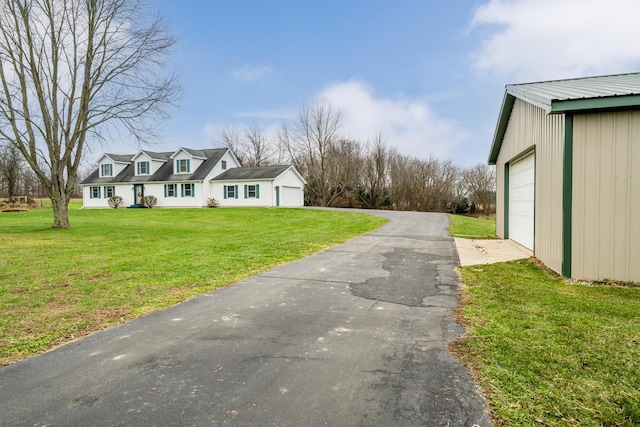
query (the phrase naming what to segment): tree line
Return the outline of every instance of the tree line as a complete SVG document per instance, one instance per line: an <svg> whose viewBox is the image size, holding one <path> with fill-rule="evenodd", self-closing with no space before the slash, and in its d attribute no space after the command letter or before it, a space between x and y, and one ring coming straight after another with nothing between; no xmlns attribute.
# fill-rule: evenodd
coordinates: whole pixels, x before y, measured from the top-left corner
<svg viewBox="0 0 640 427"><path fill-rule="evenodd" d="M15 146L8 144L0 145L0 197L11 199L18 196L28 196L31 198L42 198L47 197L47 192L41 182L33 171L26 164L21 154Z"/></svg>
<svg viewBox="0 0 640 427"><path fill-rule="evenodd" d="M387 143L383 134L379 132L370 141L361 141L342 137L340 131L343 117L328 102L318 101L301 107L294 120L282 124L276 132L270 132L254 124L242 127L232 125L222 130L216 143L231 149L243 166L262 166L274 164L293 164L306 180L305 195L305 205L319 206L462 213L478 211L488 213L493 211L495 204L495 174L493 168L484 164L462 169L451 161L431 156L425 159L404 155Z"/></svg>
<svg viewBox="0 0 640 427"><path fill-rule="evenodd" d="M431 156L425 159L404 155L388 144L381 132L368 141L361 141L340 136L341 115L326 102L319 101L313 104L302 106L293 121L281 125L277 132L270 132L254 124L243 126L229 126L220 132L217 144L232 149L242 166L261 166L277 164L293 164L307 182L305 189L305 205L318 206L461 213L492 212L495 205L495 177L493 168L484 164L463 168L450 161ZM47 190L22 157L22 153L10 144L0 145L0 197L9 198L13 196L47 197ZM74 197L81 197L80 187L75 185Z"/></svg>

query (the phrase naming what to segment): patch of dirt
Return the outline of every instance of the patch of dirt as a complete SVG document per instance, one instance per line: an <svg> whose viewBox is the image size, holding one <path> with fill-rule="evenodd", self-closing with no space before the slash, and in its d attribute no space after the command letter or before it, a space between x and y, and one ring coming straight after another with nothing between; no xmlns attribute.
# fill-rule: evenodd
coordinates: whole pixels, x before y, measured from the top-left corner
<svg viewBox="0 0 640 427"><path fill-rule="evenodd" d="M94 324L99 325L103 325L107 323L113 324L115 322L120 323L128 319L130 314L130 309L127 307L112 307L108 308L99 308L94 310L92 314L92 319Z"/></svg>
<svg viewBox="0 0 640 427"><path fill-rule="evenodd" d="M16 208L3 208L2 211L3 212L11 213L16 212L28 212L29 209L27 208L23 208L20 207Z"/></svg>
<svg viewBox="0 0 640 427"><path fill-rule="evenodd" d="M70 286L69 284L65 283L61 284L48 284L43 286L42 289L46 290L50 290L57 289L66 288Z"/></svg>

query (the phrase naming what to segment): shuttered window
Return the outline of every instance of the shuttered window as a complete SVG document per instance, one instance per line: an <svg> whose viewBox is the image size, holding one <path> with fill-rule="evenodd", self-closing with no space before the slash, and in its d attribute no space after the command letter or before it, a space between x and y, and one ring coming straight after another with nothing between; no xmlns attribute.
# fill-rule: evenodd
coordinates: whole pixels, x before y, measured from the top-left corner
<svg viewBox="0 0 640 427"><path fill-rule="evenodd" d="M244 188L244 198L259 198L259 185L257 184L255 185L245 185Z"/></svg>
<svg viewBox="0 0 640 427"><path fill-rule="evenodd" d="M181 187L181 196L184 197L194 197L195 195L195 190L194 186L195 184L190 183L188 184L182 184Z"/></svg>
<svg viewBox="0 0 640 427"><path fill-rule="evenodd" d="M147 175L150 173L149 162L147 161L143 161L141 162L137 162L137 175Z"/></svg>
<svg viewBox="0 0 640 427"><path fill-rule="evenodd" d="M179 159L177 160L176 161L176 173L189 173L190 171L190 163L189 159Z"/></svg>
<svg viewBox="0 0 640 427"><path fill-rule="evenodd" d="M238 186L236 185L227 185L229 186L224 186L224 198L227 199L227 198L232 199L238 199Z"/></svg>

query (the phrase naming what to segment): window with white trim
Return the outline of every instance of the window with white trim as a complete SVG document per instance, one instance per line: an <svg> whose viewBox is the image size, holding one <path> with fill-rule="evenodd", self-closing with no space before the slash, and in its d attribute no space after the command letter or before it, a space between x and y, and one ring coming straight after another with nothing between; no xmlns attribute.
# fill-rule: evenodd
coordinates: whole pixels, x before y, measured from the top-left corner
<svg viewBox="0 0 640 427"><path fill-rule="evenodd" d="M176 161L176 173L180 174L181 173L189 173L190 171L190 163L189 159L179 159L177 160Z"/></svg>
<svg viewBox="0 0 640 427"><path fill-rule="evenodd" d="M112 164L102 164L101 167L101 177L111 177L113 173L112 170Z"/></svg>
<svg viewBox="0 0 640 427"><path fill-rule="evenodd" d="M227 162L224 160L222 160L221 163L221 168L224 170L228 169L227 168Z"/></svg>
<svg viewBox="0 0 640 427"><path fill-rule="evenodd" d="M105 186L104 189L104 197L107 198L111 197L115 195L115 186Z"/></svg>
<svg viewBox="0 0 640 427"><path fill-rule="evenodd" d="M177 184L166 184L165 187L165 197L177 197Z"/></svg>
<svg viewBox="0 0 640 427"><path fill-rule="evenodd" d="M100 187L96 186L92 186L89 188L90 198L92 199L96 198L100 198Z"/></svg>
<svg viewBox="0 0 640 427"><path fill-rule="evenodd" d="M182 184L182 197L194 197L195 195L195 184L191 183L187 183L189 184Z"/></svg>
<svg viewBox="0 0 640 427"><path fill-rule="evenodd" d="M137 175L147 175L150 173L149 162L147 161L140 161L142 162L137 162Z"/></svg>
<svg viewBox="0 0 640 427"><path fill-rule="evenodd" d="M254 198L258 199L260 196L259 191L260 193L259 184L255 184L253 185L244 185L244 197L245 199L250 198Z"/></svg>
<svg viewBox="0 0 640 427"><path fill-rule="evenodd" d="M236 186L232 185L227 185L229 186L225 186L225 198L227 198L231 199L236 198Z"/></svg>

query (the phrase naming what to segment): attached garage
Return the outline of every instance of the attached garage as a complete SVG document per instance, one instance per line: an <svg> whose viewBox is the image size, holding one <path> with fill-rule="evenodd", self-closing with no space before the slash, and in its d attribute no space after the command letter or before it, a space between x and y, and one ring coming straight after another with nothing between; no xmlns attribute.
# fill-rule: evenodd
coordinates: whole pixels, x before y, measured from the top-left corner
<svg viewBox="0 0 640 427"><path fill-rule="evenodd" d="M287 207L296 206L302 206L304 199L304 193L303 188L299 187L285 186L281 186L279 191L280 195L279 200L279 206Z"/></svg>
<svg viewBox="0 0 640 427"><path fill-rule="evenodd" d="M291 207L303 207L303 199L305 180L293 166L287 165L277 165L275 166L262 166L247 168L236 168L230 169L212 179L210 183L214 197L224 206L243 206L270 207L274 206Z"/></svg>
<svg viewBox="0 0 640 427"><path fill-rule="evenodd" d="M496 165L497 187L496 231L498 236L513 240L530 249L536 257L551 269L565 276L578 279L640 281L640 187L640 106L640 73L507 85L489 157L489 164Z"/></svg>

